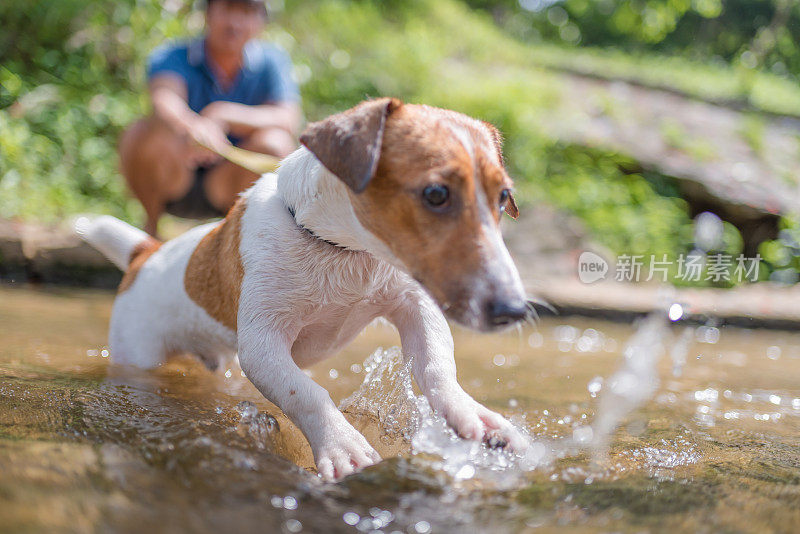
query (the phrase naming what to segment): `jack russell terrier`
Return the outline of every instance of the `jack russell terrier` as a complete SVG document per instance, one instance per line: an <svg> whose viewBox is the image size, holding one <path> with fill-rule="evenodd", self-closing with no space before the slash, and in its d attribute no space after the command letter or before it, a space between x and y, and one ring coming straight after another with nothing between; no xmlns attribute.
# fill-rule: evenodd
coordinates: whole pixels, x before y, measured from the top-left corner
<svg viewBox="0 0 800 534"><path fill-rule="evenodd" d="M464 438L499 442L520 453L528 443L505 418L474 401L457 382L453 341L445 316L474 330L496 332L528 318L529 310L520 277L503 242L498 224L504 212L516 219L518 213L502 158L500 134L493 126L452 111L383 98L371 100L309 126L300 138L302 146L282 162L277 174L266 174L244 193L221 222L202 225L164 244L110 216L76 222L78 233L125 271L113 308L110 327L110 349L114 362L148 368L159 366L170 354L192 352L213 368L236 354L247 378L298 426L310 443L319 473L327 480L337 479L380 460L380 456L343 416L325 390L300 370L337 353L373 320L384 316L399 330L404 358L412 360L413 377L431 405Z"/></svg>

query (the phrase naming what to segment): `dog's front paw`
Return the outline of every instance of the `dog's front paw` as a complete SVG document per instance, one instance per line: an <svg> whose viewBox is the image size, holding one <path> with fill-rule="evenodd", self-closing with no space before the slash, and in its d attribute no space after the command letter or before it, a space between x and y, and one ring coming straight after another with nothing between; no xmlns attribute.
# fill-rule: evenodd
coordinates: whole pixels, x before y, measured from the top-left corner
<svg viewBox="0 0 800 534"><path fill-rule="evenodd" d="M316 465L319 473L323 479L330 481L337 480L380 461L381 457L358 431L348 424L335 429L336 431L331 433L320 443L312 445Z"/></svg>
<svg viewBox="0 0 800 534"><path fill-rule="evenodd" d="M514 427L509 421L499 414L490 410L468 396L457 402L452 402L443 407L443 415L448 423L462 438L486 442L489 446L504 448L521 454L529 445L529 440Z"/></svg>

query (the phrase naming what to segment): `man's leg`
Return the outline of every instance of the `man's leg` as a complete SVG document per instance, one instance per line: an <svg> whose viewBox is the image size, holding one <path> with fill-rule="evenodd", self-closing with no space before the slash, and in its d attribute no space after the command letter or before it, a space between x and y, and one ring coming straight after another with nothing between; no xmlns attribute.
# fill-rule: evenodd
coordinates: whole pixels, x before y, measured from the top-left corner
<svg viewBox="0 0 800 534"><path fill-rule="evenodd" d="M205 189L207 197L211 204L222 212L226 212L235 202L239 194L250 186L260 176L228 161L225 161L209 170L205 183ZM256 131L241 143L241 148L255 152L268 154L282 159L290 154L297 146L294 138L285 130L278 128L271 128Z"/></svg>
<svg viewBox="0 0 800 534"><path fill-rule="evenodd" d="M192 174L188 163L186 143L163 123L157 119L150 117L138 121L128 128L122 135L119 146L120 169L133 193L142 204L146 213L145 231L154 236L156 235L158 221L168 201L180 198L187 193L192 183Z"/></svg>

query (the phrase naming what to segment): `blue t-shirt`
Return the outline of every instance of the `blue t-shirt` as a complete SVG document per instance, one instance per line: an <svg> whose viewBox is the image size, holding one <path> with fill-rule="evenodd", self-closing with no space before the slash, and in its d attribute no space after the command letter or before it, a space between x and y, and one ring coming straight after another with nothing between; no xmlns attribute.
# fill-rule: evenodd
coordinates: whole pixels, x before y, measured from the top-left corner
<svg viewBox="0 0 800 534"><path fill-rule="evenodd" d="M225 90L218 82L206 59L204 39L199 38L191 41L167 44L156 49L148 59L147 71L148 81L163 73L177 74L185 80L188 92L188 105L194 112L199 112L210 103L217 101L227 101L250 105L299 101L299 95L297 87L291 76L291 62L287 54L277 47L263 41L253 40L247 43L243 51L243 66L230 87Z"/></svg>

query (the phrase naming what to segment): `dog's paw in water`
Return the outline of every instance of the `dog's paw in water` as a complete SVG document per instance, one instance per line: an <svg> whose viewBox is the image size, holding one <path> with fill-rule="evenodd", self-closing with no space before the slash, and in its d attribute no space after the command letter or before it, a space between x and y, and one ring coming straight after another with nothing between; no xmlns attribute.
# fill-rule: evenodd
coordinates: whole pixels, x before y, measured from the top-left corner
<svg viewBox="0 0 800 534"><path fill-rule="evenodd" d="M316 465L320 476L327 481L335 481L347 476L364 468L375 464L381 460L380 456L361 434L351 426L347 425L336 429L336 433L331 433L316 446L312 446Z"/></svg>
<svg viewBox="0 0 800 534"><path fill-rule="evenodd" d="M457 403L450 403L441 411L447 422L461 438L484 442L492 448L502 448L518 454L523 453L529 445L529 440L521 433L503 416L489 409L468 396Z"/></svg>

